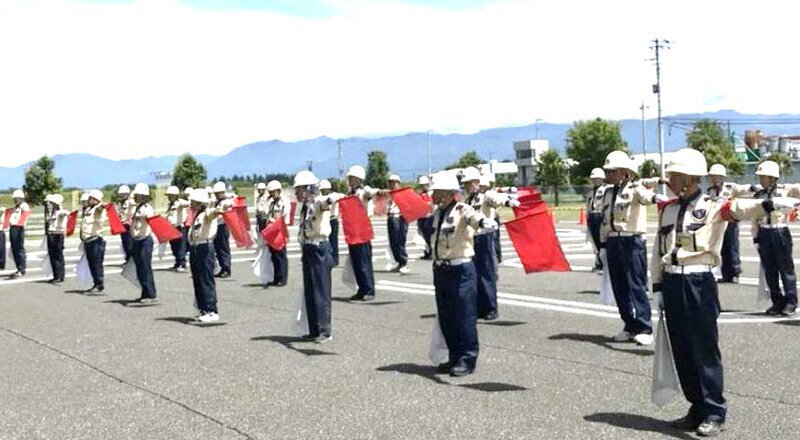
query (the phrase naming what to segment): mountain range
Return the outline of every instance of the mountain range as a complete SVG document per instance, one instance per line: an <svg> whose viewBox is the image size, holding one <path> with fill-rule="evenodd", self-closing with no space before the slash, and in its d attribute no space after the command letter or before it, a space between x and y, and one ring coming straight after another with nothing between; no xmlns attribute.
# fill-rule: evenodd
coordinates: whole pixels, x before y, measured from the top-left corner
<svg viewBox="0 0 800 440"><path fill-rule="evenodd" d="M310 165L320 177L335 177L338 173L337 139L323 137L295 142L275 140L252 143L235 148L223 156L197 155L197 159L207 167L209 177L274 173L293 173ZM514 160L513 142L532 138L547 139L551 147L559 151L565 150L567 131L573 124L541 122L535 125L486 129L472 134L430 134L432 170L440 169L453 162L466 151L474 150L485 159ZM155 179L152 173L171 170L178 156L173 155L130 160L113 160L83 153L53 155L57 175L61 177L66 187L99 187L107 184L142 181L151 182ZM393 172L408 180L428 171L427 134L423 132L375 138L354 137L340 140L342 148L344 165L365 164L368 151L377 150L386 152ZM732 110L723 110L718 112L674 115L666 118L664 131L666 151L672 151L684 146L686 123L681 121L707 118L730 122L735 135L741 139L746 129L755 128L771 134L800 134L800 115L764 115L742 114ZM619 120L623 136L634 153L642 153L642 121L638 119ZM18 167L0 167L0 187L16 187L22 184L24 172L29 163ZM657 119L645 120L648 153L657 151Z"/></svg>

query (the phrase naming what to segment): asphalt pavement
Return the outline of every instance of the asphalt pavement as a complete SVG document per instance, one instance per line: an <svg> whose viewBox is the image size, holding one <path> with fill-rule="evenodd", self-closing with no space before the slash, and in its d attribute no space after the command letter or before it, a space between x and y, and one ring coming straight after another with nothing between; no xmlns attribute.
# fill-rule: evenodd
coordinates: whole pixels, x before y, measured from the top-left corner
<svg viewBox="0 0 800 440"><path fill-rule="evenodd" d="M481 351L476 374L460 379L438 374L426 357L435 313L430 262L417 260L422 248L409 242L412 274L402 275L385 271L387 242L384 221L376 220L375 260L377 297L372 303L351 303L345 299L353 294L341 281L341 268L334 269L333 340L326 344L305 343L289 336L291 312L302 287L298 245L290 243L290 270L288 286L263 288L249 267L255 251L234 248L233 279L217 281L220 324L202 327L190 323L194 312L190 274L170 272L171 256L154 257L159 304L144 308L126 304L139 296L137 290L119 275L119 238L108 237L106 292L92 297L81 292L72 272L79 256L75 239L67 241L68 282L51 287L38 267L44 253L38 249L39 240L28 241L30 273L20 280L0 280L0 439L383 439L436 438L627 439L694 438L693 434L672 430L664 422L682 416L688 407L682 397L661 409L649 402L653 348L610 341L622 326L615 309L599 304L600 277L588 270L594 260L581 225L562 222L556 228L574 272L524 274L504 234L504 261L500 269L500 321L479 323ZM741 232L744 274L740 285L721 284L720 330L729 418L724 439L800 439L800 386L796 379L800 357L800 319L767 317L755 305L758 263L746 223ZM800 228L791 226L796 239L800 238Z"/></svg>

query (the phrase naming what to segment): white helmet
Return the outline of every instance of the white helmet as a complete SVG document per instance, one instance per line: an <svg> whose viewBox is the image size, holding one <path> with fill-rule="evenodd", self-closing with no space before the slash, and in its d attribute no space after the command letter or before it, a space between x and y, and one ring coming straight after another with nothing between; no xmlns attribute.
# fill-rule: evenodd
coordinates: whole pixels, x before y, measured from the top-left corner
<svg viewBox="0 0 800 440"><path fill-rule="evenodd" d="M773 161L767 160L758 165L757 170L755 174L758 175L770 176L776 178L780 178L780 168L778 164Z"/></svg>
<svg viewBox="0 0 800 440"><path fill-rule="evenodd" d="M314 175L314 173L308 170L302 170L295 175L294 182L294 187L309 186L316 185L319 183L319 179Z"/></svg>
<svg viewBox="0 0 800 440"><path fill-rule="evenodd" d="M186 196L189 196L194 190L194 188L190 187L186 187L184 190L183 194Z"/></svg>
<svg viewBox="0 0 800 440"><path fill-rule="evenodd" d="M461 178L461 182L475 181L479 181L481 176L480 172L477 168L473 167L469 167L464 170Z"/></svg>
<svg viewBox="0 0 800 440"><path fill-rule="evenodd" d="M132 194L135 195L149 196L150 194L150 190L148 185L142 182L135 184L135 186Z"/></svg>
<svg viewBox="0 0 800 440"><path fill-rule="evenodd" d="M89 191L88 196L89 198L93 198L99 202L102 202L103 198L103 192L97 189L92 189L94 190Z"/></svg>
<svg viewBox="0 0 800 440"><path fill-rule="evenodd" d="M169 186L166 190L166 194L169 195L178 195L181 193L180 192L177 186Z"/></svg>
<svg viewBox="0 0 800 440"><path fill-rule="evenodd" d="M271 180L266 186L267 191L272 192L270 191L281 190L282 186L280 182L276 180Z"/></svg>
<svg viewBox="0 0 800 440"><path fill-rule="evenodd" d="M479 181L479 186L487 187L491 186L491 183L489 179L489 175L481 175Z"/></svg>
<svg viewBox="0 0 800 440"><path fill-rule="evenodd" d="M128 185L121 185L118 190L118 194L130 194L131 192L131 191Z"/></svg>
<svg viewBox="0 0 800 440"><path fill-rule="evenodd" d="M609 153L606 158L603 168L606 170L625 169L633 172L638 174L638 171L634 165L632 160L626 152L620 150L616 150Z"/></svg>
<svg viewBox="0 0 800 440"><path fill-rule="evenodd" d="M426 175L425 177L424 175L419 177L418 182L419 185L429 185L430 183L430 179Z"/></svg>
<svg viewBox="0 0 800 440"><path fill-rule="evenodd" d="M363 181L366 177L366 172L364 168L359 165L355 165L350 167L347 174L348 177L355 177Z"/></svg>
<svg viewBox="0 0 800 440"><path fill-rule="evenodd" d="M726 176L727 176L727 174L725 166L721 164L715 164L710 167L710 168L708 172L709 175Z"/></svg>
<svg viewBox="0 0 800 440"><path fill-rule="evenodd" d="M446 172L440 172L433 175L432 180L431 189L436 190L459 191L460 187L457 177L454 173Z"/></svg>
<svg viewBox="0 0 800 440"><path fill-rule="evenodd" d="M18 189L13 191L12 198L17 199L25 199L25 197L24 192L20 189Z"/></svg>
<svg viewBox="0 0 800 440"><path fill-rule="evenodd" d="M400 182L400 178L399 175L395 174L393 174L389 176L388 181L393 181Z"/></svg>
<svg viewBox="0 0 800 440"><path fill-rule="evenodd" d="M89 197L89 193L85 192L81 194L80 199L81 202L85 202L88 201Z"/></svg>
<svg viewBox="0 0 800 440"><path fill-rule="evenodd" d="M256 189L259 190L265 190L267 189L267 185L263 182L260 182L256 185Z"/></svg>
<svg viewBox="0 0 800 440"><path fill-rule="evenodd" d="M63 204L64 199L63 195L59 194L50 194L44 199L47 201L60 206Z"/></svg>
<svg viewBox="0 0 800 440"><path fill-rule="evenodd" d="M211 186L207 186L203 189L209 194L210 194L214 192L212 187Z"/></svg>
<svg viewBox="0 0 800 440"><path fill-rule="evenodd" d="M605 179L605 173L603 169L598 167L599 168L593 168L590 174L589 178L592 179L596 179L594 178L601 179Z"/></svg>
<svg viewBox="0 0 800 440"><path fill-rule="evenodd" d="M665 173L679 173L694 176L704 176L708 174L708 169L706 160L704 156L700 151L690 148L684 148L677 151L673 159L666 168Z"/></svg>
<svg viewBox="0 0 800 440"><path fill-rule="evenodd" d="M209 199L209 194L205 189L200 188L192 190L189 196L189 201L204 204L208 203Z"/></svg>
<svg viewBox="0 0 800 440"><path fill-rule="evenodd" d="M332 189L332 186L329 180L325 179L324 179L319 182L319 189L322 190L328 190Z"/></svg>
<svg viewBox="0 0 800 440"><path fill-rule="evenodd" d="M219 181L214 184L213 188L213 192L216 193L222 192L226 192L226 185L223 181Z"/></svg>

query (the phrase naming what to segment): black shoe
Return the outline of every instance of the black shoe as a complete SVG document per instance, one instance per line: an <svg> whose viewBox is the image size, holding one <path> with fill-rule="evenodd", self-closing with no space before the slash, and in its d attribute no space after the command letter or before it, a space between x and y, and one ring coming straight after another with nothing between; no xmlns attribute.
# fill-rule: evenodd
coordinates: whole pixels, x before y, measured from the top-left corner
<svg viewBox="0 0 800 440"><path fill-rule="evenodd" d="M690 415L687 415L681 418L671 421L668 423L670 427L678 430L685 431L693 431L697 429L699 422L696 418Z"/></svg>
<svg viewBox="0 0 800 440"><path fill-rule="evenodd" d="M362 301L364 297L364 295L359 294L355 294L348 299L351 301Z"/></svg>
<svg viewBox="0 0 800 440"><path fill-rule="evenodd" d="M718 436L721 432L725 430L724 423L714 420L706 419L696 428L696 432L699 436L708 437Z"/></svg>
<svg viewBox="0 0 800 440"><path fill-rule="evenodd" d="M366 302L375 300L375 295L373 294L371 295L364 295L360 300Z"/></svg>
<svg viewBox="0 0 800 440"><path fill-rule="evenodd" d="M765 312L767 315L772 316L776 316L781 314L783 310L783 308L776 305L771 306L773 307L768 308Z"/></svg>
<svg viewBox="0 0 800 440"><path fill-rule="evenodd" d="M103 284L95 284L89 289L84 292L86 293L90 293L101 292L105 289L104 288Z"/></svg>
<svg viewBox="0 0 800 440"><path fill-rule="evenodd" d="M781 313L784 316L791 316L795 315L796 311L796 305L787 304L782 310Z"/></svg>
<svg viewBox="0 0 800 440"><path fill-rule="evenodd" d="M474 368L469 368L468 366L461 364L454 366L450 368L449 372L450 376L457 377L463 377L471 374L474 372Z"/></svg>
<svg viewBox="0 0 800 440"><path fill-rule="evenodd" d="M314 335L308 334L301 336L301 338L304 341L314 341L318 336L319 335Z"/></svg>
<svg viewBox="0 0 800 440"><path fill-rule="evenodd" d="M230 276L232 275L228 272L221 272L214 276L217 278L224 279L232 277Z"/></svg>
<svg viewBox="0 0 800 440"><path fill-rule="evenodd" d="M437 372L443 374L449 373L450 369L452 368L452 364L450 362L446 362L437 365Z"/></svg>
<svg viewBox="0 0 800 440"><path fill-rule="evenodd" d="M498 319L500 317L499 316L498 312L494 311L486 314L482 317L483 320L488 321L493 321Z"/></svg>

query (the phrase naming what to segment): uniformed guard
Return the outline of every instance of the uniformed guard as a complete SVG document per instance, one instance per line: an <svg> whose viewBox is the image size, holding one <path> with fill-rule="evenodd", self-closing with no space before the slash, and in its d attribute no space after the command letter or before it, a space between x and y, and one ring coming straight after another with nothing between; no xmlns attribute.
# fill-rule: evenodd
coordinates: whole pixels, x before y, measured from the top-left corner
<svg viewBox="0 0 800 440"><path fill-rule="evenodd" d="M120 234L121 243L125 258L125 263L131 258L132 246L132 239L130 235L131 218L135 204L131 196L131 191L128 185L121 185L118 189L116 203L116 209L126 231Z"/></svg>
<svg viewBox="0 0 800 440"><path fill-rule="evenodd" d="M103 194L100 190L94 190L88 191L87 196L86 208L83 211L80 230L80 240L82 241L87 260L93 280L93 285L86 293L101 292L104 290L104 272L103 263L105 254L106 242L102 236L103 228L106 217L106 211L104 205L102 204Z"/></svg>
<svg viewBox="0 0 800 440"><path fill-rule="evenodd" d="M479 350L477 327L477 277L472 258L474 254L473 239L476 230L482 228L490 229L496 226L494 220L487 218L467 204L456 201L460 188L458 180L453 173L441 172L434 175L432 183L433 197L436 208L434 214L434 232L432 237L433 263L433 271L438 321L449 351L449 362L439 365L439 370L454 376L464 376L472 373L475 369Z"/></svg>
<svg viewBox="0 0 800 440"><path fill-rule="evenodd" d="M6 236L3 222L2 221L5 217L6 207L0 205L0 270L4 270L6 266Z"/></svg>
<svg viewBox="0 0 800 440"><path fill-rule="evenodd" d="M797 295L796 278L792 252L793 245L790 231L787 224L787 213L780 210L775 210L755 219L752 223L752 235L757 247L764 273L765 279L769 289L772 302L772 306L765 311L769 315L779 315L790 316L795 314L798 300ZM800 197L800 184L778 184L780 173L779 165L773 161L765 161L758 165L756 173L762 188L753 194L753 198L771 200L777 197ZM780 283L782 283L785 295L781 293Z"/></svg>
<svg viewBox="0 0 800 440"><path fill-rule="evenodd" d="M254 206L256 215L256 221L257 229L259 233L267 226L267 209L270 198L267 192L267 184L260 182L256 186L256 193L254 202Z"/></svg>
<svg viewBox="0 0 800 440"><path fill-rule="evenodd" d="M309 333L304 337L318 343L324 343L332 339L331 320L331 270L333 266L329 240L330 224L330 207L337 197L333 195L318 196L318 179L312 172L303 170L297 173L294 180L295 195L300 205L300 221L298 238L302 251L303 288Z"/></svg>
<svg viewBox="0 0 800 440"><path fill-rule="evenodd" d="M83 192L80 197L81 215L83 216L84 212L88 209L89 193L87 192Z"/></svg>
<svg viewBox="0 0 800 440"><path fill-rule="evenodd" d="M723 370L718 342L717 320L720 310L717 287L711 268L718 264L727 221L744 220L772 211L784 201L734 199L730 200L703 194L699 185L701 176L708 174L704 155L696 150L687 148L678 151L674 159L667 168L670 189L680 197L667 203L661 211L651 267L656 303L663 308L675 365L685 397L691 404L688 415L671 423L676 428L695 431L702 436L716 436L724 429L727 407L723 394Z"/></svg>
<svg viewBox="0 0 800 440"><path fill-rule="evenodd" d="M330 206L330 222L331 230L329 236L329 240L331 247L331 251L333 259L333 263L334 267L339 265L339 242L338 244L339 236L339 209L338 204L335 203ZM325 196L333 194L339 198L343 195L342 194L333 192L331 184L327 179L322 179L319 184L320 193Z"/></svg>
<svg viewBox="0 0 800 440"><path fill-rule="evenodd" d="M586 208L587 218L587 228L595 250L595 264L592 271L595 271L603 269L600 257L601 244L600 237L600 231L603 220L602 204L605 187L605 171L601 168L595 168L591 171L589 179L592 185L587 195L587 204Z"/></svg>
<svg viewBox="0 0 800 440"><path fill-rule="evenodd" d="M418 232L422 237L425 242L425 249L421 259L426 260L432 259L431 246L431 238L433 230L433 225L432 208L431 210L431 214L417 220L417 224ZM432 193L429 188L430 186L430 180L428 176L420 176L418 180L418 194L426 201L432 205Z"/></svg>
<svg viewBox="0 0 800 440"><path fill-rule="evenodd" d="M54 284L63 283L65 276L65 268L63 251L65 237L70 211L62 209L64 198L62 194L51 194L46 196L45 200L48 205L46 223L46 239L48 256L52 270L53 278L47 282Z"/></svg>
<svg viewBox="0 0 800 440"><path fill-rule="evenodd" d="M387 230L389 241L390 249L393 258L397 264L390 270L393 272L398 272L402 274L408 274L410 271L408 267L408 256L406 248L408 225L403 217L398 205L390 197L387 209ZM391 191L400 189L400 177L396 174L391 174L388 180L389 188L388 195Z"/></svg>
<svg viewBox="0 0 800 440"><path fill-rule="evenodd" d="M186 272L186 254L188 246L187 241L187 232L188 228L185 224L187 219L189 206L190 204L188 200L180 197L180 189L176 186L169 186L166 191L168 199L168 207L166 212L167 218L171 225L181 232L181 237L170 241L170 246L175 262L171 270L178 272Z"/></svg>
<svg viewBox="0 0 800 440"><path fill-rule="evenodd" d="M637 171L634 163L625 152L617 150L608 154L604 166L607 181L611 185L605 191L603 198L603 221L601 229L601 240L606 242L606 253L610 278L616 303L624 325L623 330L613 337L618 342L633 340L641 345L649 345L653 341L650 303L647 294L647 270L645 237L647 216L645 207L667 197L657 195L635 179Z"/></svg>
<svg viewBox="0 0 800 440"><path fill-rule="evenodd" d="M494 173L490 172L483 175L486 178L481 180L480 187L480 191L483 193L490 190L497 192L501 192L496 187L496 178ZM494 249L498 266L501 261L502 263L502 252L500 228L499 227L494 230ZM499 226L501 222L499 210L495 210L495 215L494 220ZM510 194L513 192L509 191L506 193Z"/></svg>
<svg viewBox="0 0 800 440"><path fill-rule="evenodd" d="M24 241L25 222L29 214L30 208L25 200L25 196L23 190L17 189L12 194L14 205L9 220L10 227L9 236L12 254L16 267L16 272L10 275L9 278L17 278L25 275L26 271L26 263L27 259Z"/></svg>
<svg viewBox="0 0 800 440"><path fill-rule="evenodd" d="M357 301L370 301L375 299L374 275L372 257L372 241L348 246L349 253L358 287L358 291L349 299ZM347 178L348 176L349 191L347 195L355 195L359 197L366 208L371 199L379 193L379 190L368 187L363 184L366 177L366 171L362 166L354 165L348 171Z"/></svg>
<svg viewBox="0 0 800 440"><path fill-rule="evenodd" d="M493 228L479 228L474 234L474 252L473 261L477 276L477 312L479 318L490 321L498 318L497 295L497 263L494 243L495 237ZM464 202L488 219L495 219L497 208L501 206L518 206L518 202L509 198L506 194L501 194L494 191L487 191L482 193L479 189L482 178L488 187L487 176L482 176L476 167L465 168L461 181L466 195Z"/></svg>
<svg viewBox="0 0 800 440"><path fill-rule="evenodd" d="M268 225L282 217L287 225L289 224L290 206L290 201L281 195L282 190L282 186L280 182L276 180L272 180L267 185L266 189L269 195L269 199L266 210L266 220ZM285 286L288 280L288 265L287 248L285 247L281 250L277 250L270 247L271 259L272 258L274 278L270 285L279 286Z"/></svg>
<svg viewBox="0 0 800 440"><path fill-rule="evenodd" d="M132 257L135 264L137 277L141 287L141 297L136 302L146 304L155 302L157 295L152 268L152 256L154 243L151 229L146 219L155 216L154 210L150 204L150 190L148 185L144 183L136 183L133 193L135 205L131 219Z"/></svg>
<svg viewBox="0 0 800 440"><path fill-rule="evenodd" d="M230 232L223 218L219 215L217 233L214 239L214 248L216 256L220 269L214 277L221 278L229 278L231 275L231 265ZM222 212L229 211L233 206L233 201L227 194L225 182L219 181L214 184L213 189L215 197L214 208Z"/></svg>
<svg viewBox="0 0 800 440"><path fill-rule="evenodd" d="M220 318L217 307L217 299L214 275L214 241L218 228L217 218L222 212L208 207L209 201L208 192L202 188L194 189L189 197L191 208L195 214L193 221L187 233L188 238L190 261L190 267L196 303L199 313L194 319L201 323L208 323L217 322Z"/></svg>
<svg viewBox="0 0 800 440"><path fill-rule="evenodd" d="M721 278L718 282L731 283L738 283L741 272L741 265L739 249L739 229L738 222L729 222L725 234L721 250ZM715 164L710 167L708 174L711 184L706 191L710 196L731 199L747 194L752 193L754 189L752 185L741 185L730 182L724 182L725 177L727 177L727 171L723 164Z"/></svg>

